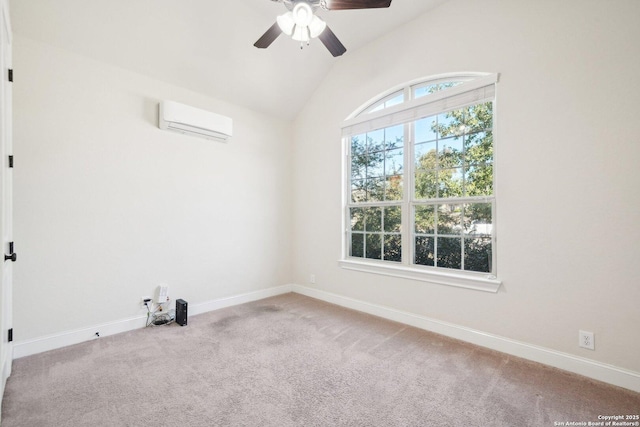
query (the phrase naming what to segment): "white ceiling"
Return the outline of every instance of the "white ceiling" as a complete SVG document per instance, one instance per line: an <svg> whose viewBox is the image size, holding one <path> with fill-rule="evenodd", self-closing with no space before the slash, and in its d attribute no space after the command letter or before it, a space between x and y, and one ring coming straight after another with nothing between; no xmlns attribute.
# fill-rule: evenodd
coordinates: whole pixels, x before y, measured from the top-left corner
<svg viewBox="0 0 640 427"><path fill-rule="evenodd" d="M267 49L257 49L252 45L275 21L276 16L287 11L282 4L268 0L10 0L12 27L15 34L37 40L223 100L288 119L294 118L335 62L342 59L332 57L319 40L312 40L311 45L301 50L298 43L282 35ZM390 9L379 9L318 12L348 49L343 58L359 47L398 27L448 0L393 0Z"/></svg>

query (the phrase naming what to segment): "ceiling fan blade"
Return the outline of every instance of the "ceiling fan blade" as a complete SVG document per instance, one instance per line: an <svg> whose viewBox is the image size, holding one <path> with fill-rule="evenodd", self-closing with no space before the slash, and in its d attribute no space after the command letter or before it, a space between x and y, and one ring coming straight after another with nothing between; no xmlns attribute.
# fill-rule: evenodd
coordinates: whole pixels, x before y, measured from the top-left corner
<svg viewBox="0 0 640 427"><path fill-rule="evenodd" d="M331 30L328 26L325 29L318 37L321 41L334 57L340 56L346 52L346 48L345 47Z"/></svg>
<svg viewBox="0 0 640 427"><path fill-rule="evenodd" d="M269 47L282 32L277 22L269 28L254 44L255 47L260 48L265 48Z"/></svg>
<svg viewBox="0 0 640 427"><path fill-rule="evenodd" d="M328 10L338 10L359 9L382 8L389 8L392 0L326 0L326 6Z"/></svg>

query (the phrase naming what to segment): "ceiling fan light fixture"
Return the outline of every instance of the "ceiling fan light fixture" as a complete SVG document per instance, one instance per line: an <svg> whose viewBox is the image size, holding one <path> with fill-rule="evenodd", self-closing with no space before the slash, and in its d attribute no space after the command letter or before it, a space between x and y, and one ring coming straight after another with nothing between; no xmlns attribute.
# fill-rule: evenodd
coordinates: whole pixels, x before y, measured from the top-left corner
<svg viewBox="0 0 640 427"><path fill-rule="evenodd" d="M278 25L284 34L288 36L292 36L294 29L296 25L293 16L292 12L288 12L284 14L277 17L277 21Z"/></svg>
<svg viewBox="0 0 640 427"><path fill-rule="evenodd" d="M297 26L305 27L309 25L312 21L314 17L313 10L309 3L302 1L296 3L292 10L293 20Z"/></svg>
<svg viewBox="0 0 640 427"><path fill-rule="evenodd" d="M296 41L307 43L313 38L318 37L325 29L327 25L322 19L313 14L313 8L307 3L302 1L297 3L291 11L277 17L277 23L282 32Z"/></svg>
<svg viewBox="0 0 640 427"><path fill-rule="evenodd" d="M309 42L311 37L310 38L310 34L309 27L305 26L300 26L296 25L293 31L292 38L293 40L303 42Z"/></svg>
<svg viewBox="0 0 640 427"><path fill-rule="evenodd" d="M325 30L327 26L326 22L325 22L317 16L314 15L313 19L309 25L309 30L310 36L311 38L315 38L319 36Z"/></svg>

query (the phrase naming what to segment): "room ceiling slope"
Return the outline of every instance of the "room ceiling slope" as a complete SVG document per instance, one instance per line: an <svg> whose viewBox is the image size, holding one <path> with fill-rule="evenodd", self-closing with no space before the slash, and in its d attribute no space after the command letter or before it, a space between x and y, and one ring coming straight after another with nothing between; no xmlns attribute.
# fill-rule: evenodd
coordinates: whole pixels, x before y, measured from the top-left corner
<svg viewBox="0 0 640 427"><path fill-rule="evenodd" d="M333 58L317 39L301 50L298 43L284 36L279 37L268 50L257 49L252 45L275 21L276 16L286 11L282 4L266 0L10 0L12 27L15 34L73 52L222 100L289 120L293 120L338 58ZM390 9L318 12L349 50L346 54L449 0L393 0Z"/></svg>

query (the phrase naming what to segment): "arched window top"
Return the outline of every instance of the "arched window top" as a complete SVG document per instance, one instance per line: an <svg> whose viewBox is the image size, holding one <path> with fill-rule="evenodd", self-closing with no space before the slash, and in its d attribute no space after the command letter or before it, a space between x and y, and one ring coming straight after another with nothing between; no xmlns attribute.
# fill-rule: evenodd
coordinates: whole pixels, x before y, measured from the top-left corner
<svg viewBox="0 0 640 427"><path fill-rule="evenodd" d="M414 80L395 87L377 96L364 104L350 115L342 124L342 136L348 136L403 123L422 117L426 117L436 111L445 111L470 105L480 100L493 97L495 92L495 85L498 80L498 74L480 73L466 73L460 74L441 75Z"/></svg>
<svg viewBox="0 0 640 427"><path fill-rule="evenodd" d="M432 76L414 80L393 88L380 94L374 98L368 101L357 109L349 116L347 120L357 117L361 117L372 113L376 113L386 109L409 101L428 96L455 88L473 81L491 75L486 73L463 73L461 74Z"/></svg>
<svg viewBox="0 0 640 427"><path fill-rule="evenodd" d="M379 100L375 102L357 115L362 115L370 113L379 111L389 107L403 103L405 100L404 90L400 90L386 96Z"/></svg>
<svg viewBox="0 0 640 427"><path fill-rule="evenodd" d="M448 80L440 82L428 82L412 86L412 94L414 99L430 95L436 92L440 92L457 86L465 82L462 80Z"/></svg>

